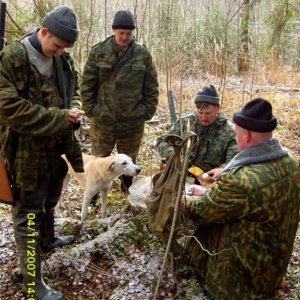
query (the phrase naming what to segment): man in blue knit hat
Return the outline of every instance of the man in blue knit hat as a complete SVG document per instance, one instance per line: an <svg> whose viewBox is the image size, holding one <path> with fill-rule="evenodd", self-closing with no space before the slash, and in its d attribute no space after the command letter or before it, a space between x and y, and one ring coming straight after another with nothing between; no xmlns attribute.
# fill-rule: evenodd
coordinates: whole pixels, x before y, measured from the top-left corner
<svg viewBox="0 0 300 300"><path fill-rule="evenodd" d="M200 168L207 173L214 179L218 177L223 168L238 152L237 146L232 124L228 120L224 113L221 112L220 99L217 90L213 85L208 85L198 92L194 100L196 110L177 121L168 132L159 137L157 141L157 148L163 160L166 160L173 153L174 149L164 138L170 134L175 134L180 136L182 131L183 135L188 130L188 126L190 126L190 130L195 132L198 137L198 143L194 150L192 164Z"/></svg>

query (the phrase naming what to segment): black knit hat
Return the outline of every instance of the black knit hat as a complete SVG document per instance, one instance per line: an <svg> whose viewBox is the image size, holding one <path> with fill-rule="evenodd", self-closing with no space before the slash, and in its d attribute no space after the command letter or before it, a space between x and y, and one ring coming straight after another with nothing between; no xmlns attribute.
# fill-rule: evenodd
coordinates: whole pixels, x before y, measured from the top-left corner
<svg viewBox="0 0 300 300"><path fill-rule="evenodd" d="M218 92L217 92L215 87L212 85L210 85L205 87L200 91L198 92L194 100L194 103L197 104L201 103L205 103L217 106L220 105L220 101Z"/></svg>
<svg viewBox="0 0 300 300"><path fill-rule="evenodd" d="M127 10L119 10L115 15L113 20L112 29L126 29L131 30L135 29L135 23L134 18L131 12Z"/></svg>
<svg viewBox="0 0 300 300"><path fill-rule="evenodd" d="M72 8L66 5L58 6L46 15L42 22L42 26L48 28L50 32L58 38L67 42L74 43L78 39L79 33L77 18Z"/></svg>
<svg viewBox="0 0 300 300"><path fill-rule="evenodd" d="M276 128L277 124L277 119L273 116L272 111L272 107L270 103L266 100L261 98L256 98L247 103L242 110L234 113L233 118L234 123L243 128L251 131L260 132L268 132L272 131Z"/></svg>

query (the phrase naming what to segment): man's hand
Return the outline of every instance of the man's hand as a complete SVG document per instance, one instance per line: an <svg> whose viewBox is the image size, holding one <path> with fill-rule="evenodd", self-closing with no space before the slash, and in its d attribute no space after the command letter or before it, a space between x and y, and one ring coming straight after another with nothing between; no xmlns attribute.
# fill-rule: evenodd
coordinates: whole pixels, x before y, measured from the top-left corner
<svg viewBox="0 0 300 300"><path fill-rule="evenodd" d="M191 196L204 196L206 194L207 190L206 188L198 185L189 185L186 189L186 196L185 195L183 195L180 201L180 206L183 210L187 205L186 204L186 197Z"/></svg>
<svg viewBox="0 0 300 300"><path fill-rule="evenodd" d="M77 108L72 108L68 110L68 120L72 123L79 123L81 122L84 115L85 114L84 111L81 110Z"/></svg>
<svg viewBox="0 0 300 300"><path fill-rule="evenodd" d="M198 185L192 185L188 186L188 189L186 194L189 196L202 196L206 194L207 190L205 187Z"/></svg>
<svg viewBox="0 0 300 300"><path fill-rule="evenodd" d="M208 176L209 174L211 178L215 180L217 180L221 173L223 169L224 168L216 168L214 169L213 169L207 172Z"/></svg>

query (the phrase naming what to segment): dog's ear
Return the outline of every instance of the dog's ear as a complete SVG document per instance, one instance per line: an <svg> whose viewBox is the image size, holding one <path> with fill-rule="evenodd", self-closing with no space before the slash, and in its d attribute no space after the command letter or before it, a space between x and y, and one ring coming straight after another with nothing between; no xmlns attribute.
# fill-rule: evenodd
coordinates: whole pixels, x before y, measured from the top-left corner
<svg viewBox="0 0 300 300"><path fill-rule="evenodd" d="M108 169L111 170L113 170L115 163L113 160L109 165Z"/></svg>

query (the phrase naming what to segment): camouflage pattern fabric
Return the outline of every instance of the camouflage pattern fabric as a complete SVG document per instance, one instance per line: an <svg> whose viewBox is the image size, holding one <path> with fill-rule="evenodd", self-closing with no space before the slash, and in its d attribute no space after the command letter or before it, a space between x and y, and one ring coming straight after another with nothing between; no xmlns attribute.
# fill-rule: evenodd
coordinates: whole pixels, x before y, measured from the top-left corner
<svg viewBox="0 0 300 300"><path fill-rule="evenodd" d="M136 156L139 148L144 128L144 122L152 118L156 110L158 102L158 88L157 73L150 52L143 46L137 43L133 40L127 48L123 49L118 49L114 42L114 35L103 42L96 44L91 50L83 72L81 89L83 104L83 108L87 115L91 120L91 129L90 133L92 140L92 148L93 154L104 156L110 154L116 142L118 150L131 156L131 152ZM120 69L111 75L114 66L125 61ZM132 151L129 151L131 147L136 148Z"/></svg>
<svg viewBox="0 0 300 300"><path fill-rule="evenodd" d="M43 88L45 79L34 66L28 64L28 60L25 49L18 40L3 49L0 58L0 148L10 167L10 171L16 176L16 185L26 191L33 191L36 187L38 175L46 172L53 161L63 153L69 158L72 165L78 172L83 171L83 166L80 146L74 135L72 126L68 120L67 110L61 108L80 107L81 103L78 81L78 74L75 69L72 58L65 52L60 58L63 67L60 71L64 80L69 85L61 87L56 81L56 86L59 92L65 87L67 98L62 100L54 99L59 93L50 92ZM28 100L22 98L29 74L30 79ZM51 106L55 103L60 103L62 107ZM57 67L54 63L54 81Z"/></svg>
<svg viewBox="0 0 300 300"><path fill-rule="evenodd" d="M195 111L177 121L168 132L157 139L157 147L161 157L167 159L174 150L172 146L165 142L164 137L170 134L181 135L181 131L186 132L187 124L189 119L191 126L191 131L194 131L198 137L198 143L194 150L194 155L191 163L200 168L206 172L212 169L224 166L238 153L235 136L232 125L227 119L224 113L221 112L213 124L207 127L200 126L197 116Z"/></svg>
<svg viewBox="0 0 300 300"><path fill-rule="evenodd" d="M136 127L132 128L129 124L121 124L117 123L109 127L104 124L100 124L92 119L91 122L91 127L90 131L96 134L91 134L91 139L92 153L97 156L104 157L110 155L115 145L117 149L118 153L122 153L126 154L132 158L135 163L136 161L144 131L144 121L139 122Z"/></svg>
<svg viewBox="0 0 300 300"><path fill-rule="evenodd" d="M281 158L263 163L253 164L248 166L236 167L227 172L223 172L217 182L209 192L203 197L190 197L187 201L187 205L198 227L194 235L202 245L206 249L213 255L209 255L201 249L200 245L195 239L191 239L188 248L187 255L195 269L202 279L205 287L216 300L267 299L269 294L277 287L286 271L292 251L298 225L300 198L300 171L295 160L290 155L286 155Z"/></svg>

